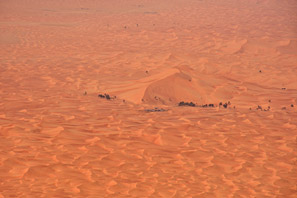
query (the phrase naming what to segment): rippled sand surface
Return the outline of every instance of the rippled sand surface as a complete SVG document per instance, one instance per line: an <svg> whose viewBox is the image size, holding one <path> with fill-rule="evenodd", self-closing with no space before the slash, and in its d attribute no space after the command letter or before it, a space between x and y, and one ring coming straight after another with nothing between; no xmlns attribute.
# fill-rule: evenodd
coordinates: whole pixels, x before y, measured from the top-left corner
<svg viewBox="0 0 297 198"><path fill-rule="evenodd" d="M109 1L63 1L11 0L0 2L0 197L19 197L23 198L42 197L117 197L214 198L265 197L290 198L297 197L297 4L294 0L259 0L242 1L195 0ZM196 107L178 106L179 101L194 102ZM111 96L111 101L97 96L105 93ZM201 107L205 104L214 104L214 107ZM230 102L226 108L218 104Z"/></svg>

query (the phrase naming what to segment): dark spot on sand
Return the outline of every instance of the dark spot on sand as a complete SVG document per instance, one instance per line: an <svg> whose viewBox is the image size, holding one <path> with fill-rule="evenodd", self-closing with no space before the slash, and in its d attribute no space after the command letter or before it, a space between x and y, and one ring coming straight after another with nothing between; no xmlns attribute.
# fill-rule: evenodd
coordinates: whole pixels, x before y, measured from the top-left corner
<svg viewBox="0 0 297 198"><path fill-rule="evenodd" d="M262 108L259 104L257 108L255 109L260 110L262 111Z"/></svg>
<svg viewBox="0 0 297 198"><path fill-rule="evenodd" d="M105 98L105 96L101 94L99 94L98 97L103 98Z"/></svg>
<svg viewBox="0 0 297 198"><path fill-rule="evenodd" d="M105 94L105 98L108 100L112 99L111 98L108 94Z"/></svg>

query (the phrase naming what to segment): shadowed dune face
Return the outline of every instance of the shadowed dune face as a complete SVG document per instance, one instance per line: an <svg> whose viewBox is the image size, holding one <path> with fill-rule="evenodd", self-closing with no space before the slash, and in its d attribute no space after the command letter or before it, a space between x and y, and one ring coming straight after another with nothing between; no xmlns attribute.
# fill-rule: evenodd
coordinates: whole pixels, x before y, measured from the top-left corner
<svg viewBox="0 0 297 198"><path fill-rule="evenodd" d="M296 164L297 148L297 4L296 0L201 0L113 0L109 1L103 0L50 0L2 0L0 4L0 198L13 197L27 198L38 197L92 197L203 198L261 197L286 198L296 198L297 168ZM195 107L187 105L178 106L180 101L196 103Z"/></svg>

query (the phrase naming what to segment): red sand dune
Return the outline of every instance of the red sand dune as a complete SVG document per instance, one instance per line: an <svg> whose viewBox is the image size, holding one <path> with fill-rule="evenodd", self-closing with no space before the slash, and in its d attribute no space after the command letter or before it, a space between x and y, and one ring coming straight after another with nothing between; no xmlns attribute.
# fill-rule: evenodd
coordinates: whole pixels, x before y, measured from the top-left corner
<svg viewBox="0 0 297 198"><path fill-rule="evenodd" d="M224 0L150 0L110 0L78 0L11 0L0 2L0 197L137 197L194 198L261 197L290 198L297 197L297 77L297 2L293 0ZM177 106L180 101L196 103L197 107ZM105 93L111 96L111 101L97 96ZM228 102L232 103L226 108L218 104ZM206 104L214 104L214 107L199 107Z"/></svg>

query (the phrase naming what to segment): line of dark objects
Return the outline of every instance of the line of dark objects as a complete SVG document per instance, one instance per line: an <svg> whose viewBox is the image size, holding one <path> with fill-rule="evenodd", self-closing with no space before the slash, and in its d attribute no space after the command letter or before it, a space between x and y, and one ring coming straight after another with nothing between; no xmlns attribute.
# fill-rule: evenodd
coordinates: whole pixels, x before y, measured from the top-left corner
<svg viewBox="0 0 297 198"><path fill-rule="evenodd" d="M116 97L117 96L113 96L113 97L108 94L104 93L106 94L99 94L98 97L107 99L108 100L115 99Z"/></svg>
<svg viewBox="0 0 297 198"><path fill-rule="evenodd" d="M167 109L159 108L155 107L154 109L146 109L143 111L148 112L162 112L169 111Z"/></svg>
<svg viewBox="0 0 297 198"><path fill-rule="evenodd" d="M197 105L195 103L191 102L186 102L183 101L179 102L178 106L184 106L197 107L195 106L199 107L203 107L204 108L209 107L213 107L217 106L215 104L211 104ZM223 104L222 101L221 103L220 101L219 106L224 106L222 107L227 108L230 104L231 106L231 102L229 101Z"/></svg>
<svg viewBox="0 0 297 198"><path fill-rule="evenodd" d="M262 106L258 105L256 109L256 110L265 111L270 111L271 107L269 106L265 109L266 108L262 108ZM287 108L286 107L282 107L281 110L286 110ZM293 108L295 106L292 104L289 106ZM252 108L249 109L252 110Z"/></svg>

